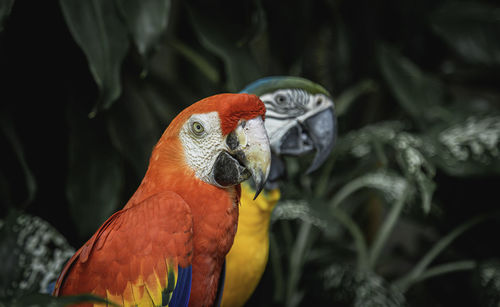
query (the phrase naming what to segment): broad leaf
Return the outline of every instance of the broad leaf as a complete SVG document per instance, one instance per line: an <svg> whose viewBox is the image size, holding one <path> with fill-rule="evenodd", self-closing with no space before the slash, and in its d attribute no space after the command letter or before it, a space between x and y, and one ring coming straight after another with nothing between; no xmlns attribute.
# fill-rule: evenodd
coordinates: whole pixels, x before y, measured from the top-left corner
<svg viewBox="0 0 500 307"><path fill-rule="evenodd" d="M139 52L144 57L148 56L156 46L162 34L165 30L167 26L171 3L171 0L116 0L116 3L121 13L122 14Z"/></svg>
<svg viewBox="0 0 500 307"><path fill-rule="evenodd" d="M463 2L447 2L431 15L431 23L433 30L467 62L486 65L500 64L500 42L498 38L500 37L500 9L481 3L470 1Z"/></svg>
<svg viewBox="0 0 500 307"><path fill-rule="evenodd" d="M124 173L121 159L108 138L106 133L106 127L100 118L90 119L81 112L73 111L69 115L70 128L69 151L69 171L66 192L73 220L77 227L81 238L87 238L117 209L121 191L124 183Z"/></svg>
<svg viewBox="0 0 500 307"><path fill-rule="evenodd" d="M189 9L191 19L194 27L203 46L221 58L224 62L227 74L228 89L233 92L241 90L244 86L257 79L261 76L258 67L257 63L253 57L246 42L244 42L246 28L241 26L244 16L224 16L221 10L216 17L205 12L190 6ZM227 21L231 18L236 21L233 23Z"/></svg>
<svg viewBox="0 0 500 307"><path fill-rule="evenodd" d="M101 0L91 0L87 1L71 0L59 0L65 20L74 39L82 49L86 56L88 61L90 70L100 90L100 96L99 101L91 115L94 115L98 110L109 108L112 104L121 94L120 73L122 62L128 50L129 44L126 27L120 19L117 10L113 1Z"/></svg>
<svg viewBox="0 0 500 307"><path fill-rule="evenodd" d="M37 186L35 178L26 160L24 150L21 142L16 132L14 123L6 111L2 110L0 117L0 132L6 139L6 145L3 149L4 157L2 160L3 165L1 173L6 172L5 175L10 179L0 182L2 193L4 196L2 201L10 206L25 207L33 201L37 190ZM14 193L20 186L24 186L24 190L22 195L10 195ZM16 180L18 174L22 174L24 183ZM14 174L6 170L13 169ZM12 156L12 160L8 158Z"/></svg>
<svg viewBox="0 0 500 307"><path fill-rule="evenodd" d="M4 0L0 1L0 33L3 29L3 26L4 22L10 14L12 7L14 3L14 0Z"/></svg>
<svg viewBox="0 0 500 307"><path fill-rule="evenodd" d="M439 80L427 75L423 72L412 62L394 50L385 46L378 48L377 58L380 69L390 89L399 103L418 124L422 127L427 123L432 123L437 121L448 120L452 115L442 107L444 96L444 91L443 86Z"/></svg>
<svg viewBox="0 0 500 307"><path fill-rule="evenodd" d="M153 146L155 145L161 135L159 124L146 101L145 94L134 82L125 81L124 93L119 103L114 106L111 111L107 126L112 143L115 147L133 166L136 172L137 177L142 178L146 170Z"/></svg>

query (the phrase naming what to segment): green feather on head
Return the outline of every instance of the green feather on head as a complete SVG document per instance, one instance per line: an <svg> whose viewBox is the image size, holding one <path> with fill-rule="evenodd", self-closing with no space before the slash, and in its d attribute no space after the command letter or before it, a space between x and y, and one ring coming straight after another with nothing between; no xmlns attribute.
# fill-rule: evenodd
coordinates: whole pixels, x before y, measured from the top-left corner
<svg viewBox="0 0 500 307"><path fill-rule="evenodd" d="M307 91L312 94L323 94L327 96L327 97L331 97L330 93L322 86L311 81L300 77L286 76L273 76L269 77L262 78L252 83L243 89L240 93L256 94L254 95L260 96L266 93L270 93L280 89L289 88L289 89L298 88L303 89Z"/></svg>

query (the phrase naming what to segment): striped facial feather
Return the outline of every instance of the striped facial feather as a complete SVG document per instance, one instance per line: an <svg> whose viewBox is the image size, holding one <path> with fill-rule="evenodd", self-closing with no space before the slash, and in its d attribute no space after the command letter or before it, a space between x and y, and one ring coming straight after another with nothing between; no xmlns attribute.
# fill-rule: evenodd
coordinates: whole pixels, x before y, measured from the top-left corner
<svg viewBox="0 0 500 307"><path fill-rule="evenodd" d="M212 168L219 153L226 148L221 128L219 116L217 112L211 112L202 114L194 114L188 119L181 129L179 136L184 150L184 154L186 162L195 173L196 177L205 182L213 184L213 179L211 174Z"/></svg>
<svg viewBox="0 0 500 307"><path fill-rule="evenodd" d="M265 94L260 97L267 108L265 126L270 140L271 146L275 145L281 139L288 129L298 122L324 110L334 106L332 100L325 95L320 93L316 94L312 94L302 89L281 89L271 93Z"/></svg>

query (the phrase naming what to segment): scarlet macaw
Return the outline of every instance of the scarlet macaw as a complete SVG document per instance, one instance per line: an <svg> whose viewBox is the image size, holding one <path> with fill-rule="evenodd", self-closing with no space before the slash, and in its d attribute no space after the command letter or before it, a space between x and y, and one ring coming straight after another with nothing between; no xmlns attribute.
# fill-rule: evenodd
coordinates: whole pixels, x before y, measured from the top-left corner
<svg viewBox="0 0 500 307"><path fill-rule="evenodd" d="M263 123L265 108L257 96L245 94L220 94L202 100L185 109L172 121L153 150L148 169L139 187L123 209L111 216L85 245L79 249L66 265L58 279L54 292L55 296L89 293L105 297L111 301L124 306L201 306L212 306L216 300L225 257L231 246L236 232L240 193L239 183L252 176L256 184L255 198L262 188L269 173L270 163L269 141Z"/></svg>
<svg viewBox="0 0 500 307"><path fill-rule="evenodd" d="M301 156L315 150L316 154L307 172L311 172L317 169L327 159L335 142L336 130L336 122L333 109L334 105L330 95L323 87L308 80L296 77L268 77L256 81L245 88L242 92L258 95L266 106L266 119L265 126L271 143L272 155L271 171L263 193L258 199L253 200L254 187L247 183L242 184L241 205L236 236L233 245L226 258L226 275L222 301L222 307L234 307L243 306L254 291L261 278L267 263L269 250L269 227L271 214L273 209L280 198L278 183L286 171L284 164L280 159L281 155Z"/></svg>

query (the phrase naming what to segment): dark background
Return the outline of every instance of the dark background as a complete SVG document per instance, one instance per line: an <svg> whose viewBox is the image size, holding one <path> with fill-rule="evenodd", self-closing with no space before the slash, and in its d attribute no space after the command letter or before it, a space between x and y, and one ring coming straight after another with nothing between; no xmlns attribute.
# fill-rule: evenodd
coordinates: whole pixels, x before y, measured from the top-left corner
<svg viewBox="0 0 500 307"><path fill-rule="evenodd" d="M0 211L2 218L13 212L24 212L47 219L75 247L81 246L106 218L121 207L136 189L146 169L149 152L169 122L184 107L201 98L221 92L236 92L259 77L274 75L296 75L320 83L333 94L339 122L339 140L329 161L311 177L304 174L308 163L288 159L289 177L283 184L283 208L273 216L271 258L262 282L248 305L265 306L331 305L336 306L452 306L457 305L496 306L500 300L500 277L497 210L500 181L500 9L496 1L108 1L81 3L77 1L17 1L4 1L0 7L3 29L0 33L0 109L1 114ZM406 197L403 211L391 225L378 262L362 270L356 264L355 239L338 223L338 212L329 209L337 194L357 179L361 186L340 202L340 207L361 230L368 246L373 246L379 230L390 222L387 217L400 197ZM465 261L472 267L412 283L407 291L393 288L394 282L411 270L434 245L460 225L479 215L481 221L444 246L430 266ZM153 35L144 33L136 18L140 13L156 22ZM299 199L312 209L307 214L292 211ZM407 193L395 191L394 181L407 186ZM318 227L318 217L327 221L327 227Z"/></svg>

